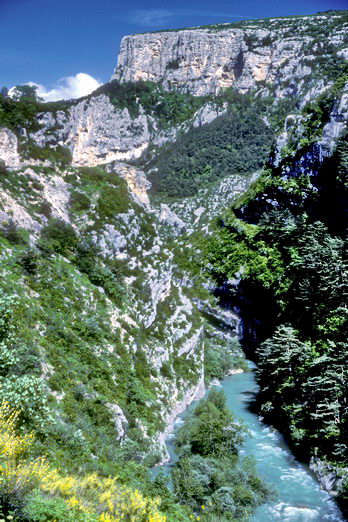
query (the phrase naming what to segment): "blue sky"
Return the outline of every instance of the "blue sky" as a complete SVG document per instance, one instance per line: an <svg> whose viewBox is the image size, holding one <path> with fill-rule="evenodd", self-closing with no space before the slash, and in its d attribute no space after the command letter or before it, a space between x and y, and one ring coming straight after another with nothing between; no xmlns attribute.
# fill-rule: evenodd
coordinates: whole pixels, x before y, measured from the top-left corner
<svg viewBox="0 0 348 522"><path fill-rule="evenodd" d="M226 22L247 18L257 18L295 14L308 14L327 9L343 9L347 7L347 0L276 0L245 0L241 1L227 0L175 0L130 0L126 1L112 0L0 0L0 86L11 86L32 81L51 89L60 78L74 76L78 73L86 73L103 82L109 79L116 64L119 46L122 36L133 33L168 28Z"/></svg>

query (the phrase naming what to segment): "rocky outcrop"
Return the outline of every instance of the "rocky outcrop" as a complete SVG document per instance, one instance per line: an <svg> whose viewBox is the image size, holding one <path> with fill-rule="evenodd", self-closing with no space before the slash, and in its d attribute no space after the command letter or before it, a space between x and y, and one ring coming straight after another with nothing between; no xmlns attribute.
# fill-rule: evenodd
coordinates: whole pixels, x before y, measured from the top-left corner
<svg viewBox="0 0 348 522"><path fill-rule="evenodd" d="M102 163L123 162L139 158L150 145L160 147L177 139L178 135L184 134L192 127L198 127L209 123L226 112L226 106L220 106L213 102L207 102L190 118L182 124L162 129L157 119L146 113L140 103L138 115L132 115L127 108L119 108L112 104L108 96L101 94L82 100L78 103L64 110L40 113L38 117L39 130L30 134L30 138L40 147L55 146L59 145L70 148L73 166L94 166Z"/></svg>
<svg viewBox="0 0 348 522"><path fill-rule="evenodd" d="M197 195L169 203L168 206L162 204L162 216L169 215L169 211L185 226L188 232L196 230L202 230L209 234L209 225L214 217L218 217L228 205L230 205L234 199L244 192L250 184L257 179L259 172L256 172L248 176L238 174L232 175L217 182L212 186L204 187L198 190Z"/></svg>
<svg viewBox="0 0 348 522"><path fill-rule="evenodd" d="M184 412L189 405L194 401L202 399L204 397L206 390L203 372L202 373L201 378L196 386L185 391L183 398L179 401L177 395L172 398L173 409L168 413L165 419L166 429L161 433L160 433L156 439L156 443L161 451L161 459L158 465L162 465L171 460L169 453L166 446L166 439L173 433L175 426L175 422L179 415Z"/></svg>
<svg viewBox="0 0 348 522"><path fill-rule="evenodd" d="M31 138L41 147L45 146L51 142L69 147L71 151L74 165L92 166L113 161L121 161L134 159L139 157L149 144L150 138L149 124L150 118L142 114L135 118L131 117L127 108L119 109L113 106L107 96L101 95L82 101L66 111L57 111L56 115L49 113L42 113L38 119L41 129L37 132L32 134Z"/></svg>
<svg viewBox="0 0 348 522"><path fill-rule="evenodd" d="M322 136L318 143L321 149L323 157L329 157L332 153L338 138L340 138L347 129L348 117L348 82L347 82L339 99L336 100L330 115L330 118L326 125L324 126Z"/></svg>
<svg viewBox="0 0 348 522"><path fill-rule="evenodd" d="M138 203L148 206L149 204L149 198L147 193L151 186L151 183L147 179L145 175L142 171L124 163L114 162L107 165L107 172L113 172L116 170L121 177L125 179L132 194Z"/></svg>
<svg viewBox="0 0 348 522"><path fill-rule="evenodd" d="M333 154L338 139L342 137L347 128L348 116L348 83L346 83L340 95L334 102L327 121L323 126L322 132L321 136L316 139L312 140L312 145L306 153L296 160L296 171L301 173L308 172L314 172L317 166L322 163L324 159L329 157ZM306 130L308 120L313 118L313 114L306 115L300 114L295 115L291 114L286 117L283 131L278 137L275 144L275 152L272 161L275 167L281 165L284 151L286 147L290 150L294 145L298 148L292 152L293 156L299 150L308 134ZM290 171L290 167L286 165L283 169L285 173Z"/></svg>
<svg viewBox="0 0 348 522"><path fill-rule="evenodd" d="M37 172L32 167L24 167L15 171L15 176L16 182L21 188L19 195L11 191L8 185L6 188L0 186L0 224L4 222L10 222L15 226L29 230L36 235L47 221L47 216L69 222L69 213L68 209L69 201L69 185L58 175L54 173L48 178L47 176ZM38 197L38 186L42 192L41 197ZM38 208L41 212L35 212Z"/></svg>
<svg viewBox="0 0 348 522"><path fill-rule="evenodd" d="M117 65L113 78L122 82L142 80L161 83L164 87L170 89L174 88L196 95L218 94L224 88L233 86L242 93L260 87L260 82L272 84L276 87L280 87L284 94L290 86L292 90L299 90L312 73L311 62L315 62L315 55L308 56L316 43L315 35L311 31L312 24L321 29L327 45L333 43L340 49L344 42L344 34L337 29L327 36L324 31L335 16L320 16L297 19L286 18L263 21L247 22L237 25L225 25L132 35L123 38ZM306 63L299 59L305 55L307 59Z"/></svg>
<svg viewBox="0 0 348 522"><path fill-rule="evenodd" d="M0 128L0 160L4 161L5 165L8 167L17 167L20 163L20 157L18 151L18 141L16 136L13 132L8 129L4 128Z"/></svg>
<svg viewBox="0 0 348 522"><path fill-rule="evenodd" d="M312 457L309 466L311 470L316 476L322 487L327 491L333 496L337 496L344 491L344 483L348 476L348 472L347 468L342 468L338 469L329 463L322 460L316 457Z"/></svg>
<svg viewBox="0 0 348 522"><path fill-rule="evenodd" d="M125 438L126 430L128 425L128 421L123 412L121 408L116 404L107 404L108 407L113 419L115 426L116 430L118 434L116 438L117 441L121 441Z"/></svg>

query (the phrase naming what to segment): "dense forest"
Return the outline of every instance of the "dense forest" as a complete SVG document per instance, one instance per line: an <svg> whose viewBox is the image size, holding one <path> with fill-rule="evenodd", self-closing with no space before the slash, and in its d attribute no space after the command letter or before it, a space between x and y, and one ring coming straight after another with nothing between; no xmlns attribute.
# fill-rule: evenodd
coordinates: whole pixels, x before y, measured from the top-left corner
<svg viewBox="0 0 348 522"><path fill-rule="evenodd" d="M269 100L256 99L251 95L244 95L236 93L229 89L220 98L219 103L228 105L227 113L215 119L212 123L193 129L156 157L150 161L150 178L153 184L153 190L163 195L171 197L182 197L194 195L200 187L223 178L232 173L249 174L261 167L269 155L274 133L274 125L263 119L270 104Z"/></svg>
<svg viewBox="0 0 348 522"><path fill-rule="evenodd" d="M216 226L214 237L209 237L205 262L220 287L221 301L236 307L244 321L244 340L246 352L258 363L258 378L261 388L258 400L260 410L265 419L284 430L302 457L316 456L335 464L342 472L343 488L347 491L348 483L344 470L348 458L346 445L348 432L347 401L347 310L346 305L347 271L344 236L347 224L344 208L347 186L348 148L344 137L339 143L333 157L322 164L314 176L299 174L293 168L286 177L281 167L267 169L261 177ZM235 279L237 273L239 280L233 286L227 282ZM301 149L298 153L298 158L307 152ZM306 154L314 154L310 148Z"/></svg>

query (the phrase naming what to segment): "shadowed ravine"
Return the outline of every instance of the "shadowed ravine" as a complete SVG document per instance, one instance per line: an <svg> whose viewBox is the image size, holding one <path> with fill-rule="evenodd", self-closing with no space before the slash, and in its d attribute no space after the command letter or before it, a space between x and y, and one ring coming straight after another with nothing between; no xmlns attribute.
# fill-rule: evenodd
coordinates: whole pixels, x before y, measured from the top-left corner
<svg viewBox="0 0 348 522"><path fill-rule="evenodd" d="M262 506L256 510L251 520L255 522L285 521L300 522L343 521L344 519L339 509L328 493L323 490L313 476L308 467L297 461L278 431L262 423L257 415L249 410L249 404L257 389L254 371L233 376L221 382L226 395L228 404L236 418L244 422L250 431L250 435L246 440L240 455L251 455L256 459L259 475L271 484L278 494L276 500ZM167 447L172 459L170 464L155 469L168 471L175 461L173 441L170 437L167 442ZM180 417L185 417L186 412Z"/></svg>

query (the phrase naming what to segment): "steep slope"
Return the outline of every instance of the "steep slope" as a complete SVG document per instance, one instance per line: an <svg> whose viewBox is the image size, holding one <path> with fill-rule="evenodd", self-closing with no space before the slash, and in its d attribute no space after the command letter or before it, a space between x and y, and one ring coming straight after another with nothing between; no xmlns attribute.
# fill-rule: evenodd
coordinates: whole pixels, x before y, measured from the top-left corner
<svg viewBox="0 0 348 522"><path fill-rule="evenodd" d="M283 430L299 455L309 461L326 489L339 496L346 510L347 474L347 427L346 392L347 346L346 342L347 316L346 302L347 274L345 257L346 241L348 83L344 76L339 89L307 107L301 116L287 118L284 131L279 137L268 167L249 190L232 204L232 210L225 213L223 220L207 240L205 261L218 284L222 303L229 303L242 318L244 343L247 351L258 363L260 390L258 401L259 410L266 420ZM328 112L320 119L324 112L318 109L325 106Z"/></svg>
<svg viewBox="0 0 348 522"><path fill-rule="evenodd" d="M163 431L175 409L184 407L204 387L202 362L203 352L203 323L191 298L187 274L180 273L173 262L173 248L169 249L157 215L146 203L146 191L141 188L141 175L126 165L114 164L108 167L109 173L99 168L79 168L25 167L15 171L4 172L1 177L2 289L5 294L20 295L24 314L18 334L26 347L35 346L35 375L44 375L45 388L52 392L52 405L58 416L56 427L59 441L65 431L79 433L80 444L86 445L86 455L101 452L97 447L101 429L106 432L103 453L110 451L115 440L123 440L127 426L132 425L132 431L142 435L146 451L146 437ZM45 414L34 394L28 407L18 380L15 394L27 417L37 407L37 415ZM13 391L8 380L8 371L3 377L3 396L8 399ZM129 191L125 178L134 182L137 173L140 180L136 183L138 196ZM21 365L10 371L12 379L24 372ZM92 415L94 407L99 411L100 420ZM31 330L25 329L31 320L36 327ZM161 449L153 449L162 459ZM153 443L148 438L148 448Z"/></svg>
<svg viewBox="0 0 348 522"><path fill-rule="evenodd" d="M135 160L151 145L157 147L175 140L177 136L185 133L189 128L204 125L224 112L220 104L206 98L199 98L174 92L166 92L155 84L143 83L121 85L117 82L112 82L101 87L89 96L73 102L57 102L45 104L37 102L34 96L22 99L28 103L16 102L7 97L1 99L1 125L15 131L19 144L15 143L15 137L2 137L0 142L5 160L6 149L9 145L14 151L19 145L23 159L50 159L50 148L65 154L65 159L72 160L73 164L90 166L113 161ZM9 164L14 161L13 157L8 157Z"/></svg>

